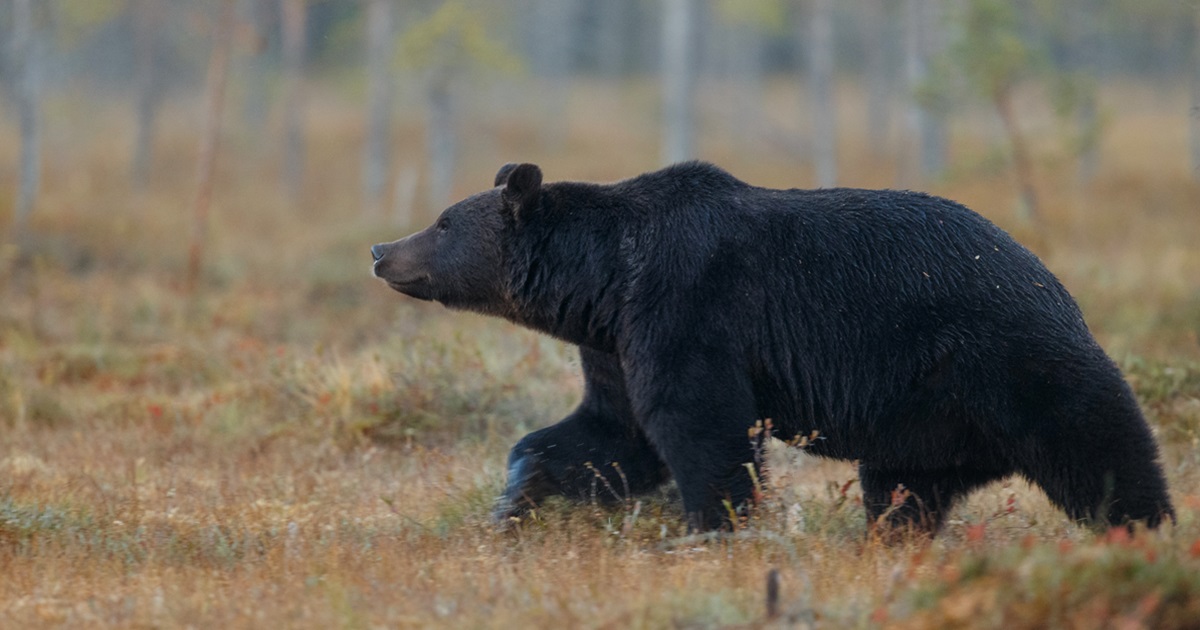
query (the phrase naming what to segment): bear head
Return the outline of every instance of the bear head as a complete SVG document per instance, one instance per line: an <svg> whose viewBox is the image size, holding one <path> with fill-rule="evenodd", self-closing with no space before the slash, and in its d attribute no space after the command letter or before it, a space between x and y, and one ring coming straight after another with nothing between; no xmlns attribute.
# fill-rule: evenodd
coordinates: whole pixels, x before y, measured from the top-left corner
<svg viewBox="0 0 1200 630"><path fill-rule="evenodd" d="M430 227L399 240L372 246L373 273L396 291L421 300L435 300L451 308L511 317L511 288L506 263L506 233L512 232L522 215L534 212L541 202L542 172L536 164L509 164L499 168L492 189L472 196L447 208Z"/></svg>

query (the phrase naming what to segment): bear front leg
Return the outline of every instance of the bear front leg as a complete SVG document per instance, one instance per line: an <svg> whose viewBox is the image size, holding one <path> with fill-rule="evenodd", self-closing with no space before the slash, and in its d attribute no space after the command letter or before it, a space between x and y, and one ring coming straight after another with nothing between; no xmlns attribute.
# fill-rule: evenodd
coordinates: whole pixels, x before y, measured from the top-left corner
<svg viewBox="0 0 1200 630"><path fill-rule="evenodd" d="M574 412L558 423L528 434L510 451L507 469L507 484L493 511L493 519L501 523L536 506L546 496L561 495L581 500L593 497L607 502L654 490L669 477L666 467L642 431L634 421L625 387L625 377L615 356L582 347L580 351L585 382L584 398Z"/></svg>
<svg viewBox="0 0 1200 630"><path fill-rule="evenodd" d="M646 434L666 463L680 491L690 532L730 528L738 512L754 499L754 485L750 467L758 473L754 447L748 432L757 418L752 389L747 374L720 353L710 349L706 352L688 352L682 361L666 364L649 359L634 361L628 384L636 415ZM658 356L675 356L667 353Z"/></svg>

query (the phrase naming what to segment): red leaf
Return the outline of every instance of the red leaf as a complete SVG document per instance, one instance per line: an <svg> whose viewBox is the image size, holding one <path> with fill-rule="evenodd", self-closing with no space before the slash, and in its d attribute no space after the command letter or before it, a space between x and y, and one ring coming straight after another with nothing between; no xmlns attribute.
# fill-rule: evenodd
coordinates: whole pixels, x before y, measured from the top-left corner
<svg viewBox="0 0 1200 630"><path fill-rule="evenodd" d="M1107 543L1119 545L1128 545L1131 541L1131 536L1129 530L1124 527L1114 527L1109 529L1105 537Z"/></svg>

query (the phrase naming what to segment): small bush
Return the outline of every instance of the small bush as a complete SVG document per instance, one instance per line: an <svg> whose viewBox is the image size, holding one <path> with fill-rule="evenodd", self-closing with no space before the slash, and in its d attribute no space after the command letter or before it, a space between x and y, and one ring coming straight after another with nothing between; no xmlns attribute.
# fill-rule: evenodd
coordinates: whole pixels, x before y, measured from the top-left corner
<svg viewBox="0 0 1200 630"><path fill-rule="evenodd" d="M1131 539L1125 530L1114 530L1106 538L1078 547L1067 543L1014 545L1001 550L983 549L966 553L956 562L945 564L937 578L925 581L901 596L891 612L897 628L993 628L1009 630L1028 628L1091 628L1114 627L1179 629L1200 627L1200 563L1192 552L1160 544L1149 535Z"/></svg>

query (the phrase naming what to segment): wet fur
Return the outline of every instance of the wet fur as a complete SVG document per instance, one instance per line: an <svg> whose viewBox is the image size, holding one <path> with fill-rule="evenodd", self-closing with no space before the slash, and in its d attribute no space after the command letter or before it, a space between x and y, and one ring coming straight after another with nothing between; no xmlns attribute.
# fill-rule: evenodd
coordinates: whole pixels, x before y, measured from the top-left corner
<svg viewBox="0 0 1200 630"><path fill-rule="evenodd" d="M749 186L711 164L686 163L610 185L565 182L543 185L526 164L497 174L498 187L446 210L452 219L474 225L477 247L496 248L492 288L470 295L447 288L440 299L449 306L498 315L580 346L586 387L582 404L563 421L525 436L511 451L509 486L496 511L501 519L551 494L586 497L599 470L617 488L646 492L673 476L694 529L717 528L728 522L724 500L739 506L753 494L746 464L754 459L747 431L758 419L771 418L778 438L819 433L810 453L859 462L868 522L935 532L956 500L984 483L1016 473L1035 483L1072 518L1103 523L1145 522L1152 527L1173 514L1153 437L1121 373L1093 339L1073 299L1037 258L997 227L960 204L920 193L847 189L775 190ZM477 279L488 272L467 262L462 273Z"/></svg>

